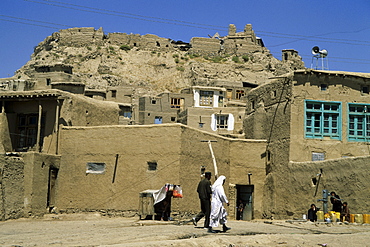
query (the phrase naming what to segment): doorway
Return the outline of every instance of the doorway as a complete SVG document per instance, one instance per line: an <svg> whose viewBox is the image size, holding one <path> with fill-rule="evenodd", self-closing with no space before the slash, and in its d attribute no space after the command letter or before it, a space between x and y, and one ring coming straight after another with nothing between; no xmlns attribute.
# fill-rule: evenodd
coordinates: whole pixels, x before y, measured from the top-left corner
<svg viewBox="0 0 370 247"><path fill-rule="evenodd" d="M47 203L47 207L49 210L49 212L51 212L55 206L56 189L56 185L58 172L59 169L52 167L49 168L49 173L48 190Z"/></svg>
<svg viewBox="0 0 370 247"><path fill-rule="evenodd" d="M253 218L253 199L254 185L236 185L237 193L237 205L238 209L236 212L236 219L238 220L251 221ZM241 211L239 210L240 206L240 204L243 204L243 210Z"/></svg>

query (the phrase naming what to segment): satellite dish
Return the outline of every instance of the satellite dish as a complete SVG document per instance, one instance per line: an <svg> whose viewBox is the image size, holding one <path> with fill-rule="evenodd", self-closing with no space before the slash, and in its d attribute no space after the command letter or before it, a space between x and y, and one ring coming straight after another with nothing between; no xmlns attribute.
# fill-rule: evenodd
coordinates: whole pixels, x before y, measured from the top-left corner
<svg viewBox="0 0 370 247"><path fill-rule="evenodd" d="M327 56L328 55L328 51L324 49L320 51L319 52L321 57L323 58Z"/></svg>
<svg viewBox="0 0 370 247"><path fill-rule="evenodd" d="M318 46L314 46L311 51L312 51L312 54L315 55L319 53L319 51L320 51Z"/></svg>

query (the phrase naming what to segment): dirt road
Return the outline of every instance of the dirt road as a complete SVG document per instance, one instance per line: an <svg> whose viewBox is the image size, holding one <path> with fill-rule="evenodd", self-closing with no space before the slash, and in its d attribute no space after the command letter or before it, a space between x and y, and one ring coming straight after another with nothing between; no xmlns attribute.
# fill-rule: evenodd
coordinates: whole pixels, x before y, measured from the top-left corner
<svg viewBox="0 0 370 247"><path fill-rule="evenodd" d="M229 247L244 246L325 246L331 247L338 246L370 246L370 225L323 224L325 223L315 224L309 222L266 221L259 220L250 222L242 221L229 221L227 225L232 228L229 232L209 233L201 227L202 220L199 227L195 227L191 224L180 224L176 221L166 222L161 221L141 220L137 217L129 218L111 218L103 217L98 214L64 214L60 215L47 215L41 219L22 219L0 222L0 246L7 246L198 246L225 246Z"/></svg>

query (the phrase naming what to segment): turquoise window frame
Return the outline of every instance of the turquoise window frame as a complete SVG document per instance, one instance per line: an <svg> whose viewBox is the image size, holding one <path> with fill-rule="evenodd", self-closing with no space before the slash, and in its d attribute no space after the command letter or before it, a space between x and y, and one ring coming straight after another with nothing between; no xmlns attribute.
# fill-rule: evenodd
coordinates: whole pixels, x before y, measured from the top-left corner
<svg viewBox="0 0 370 247"><path fill-rule="evenodd" d="M305 137L309 139L323 139L324 137L328 137L331 139L341 140L342 136L341 134L342 130L342 102L328 101L305 100L304 104L305 110L305 121L304 125L305 129Z"/></svg>
<svg viewBox="0 0 370 247"><path fill-rule="evenodd" d="M370 138L370 104L352 103L347 103L347 123L348 128L347 129L347 137L348 141L363 142L369 142Z"/></svg>

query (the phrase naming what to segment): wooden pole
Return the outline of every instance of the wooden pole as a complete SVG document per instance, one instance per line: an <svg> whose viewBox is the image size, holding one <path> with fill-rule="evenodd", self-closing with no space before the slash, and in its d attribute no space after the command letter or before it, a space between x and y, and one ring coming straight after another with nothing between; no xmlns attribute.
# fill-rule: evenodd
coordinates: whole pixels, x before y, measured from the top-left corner
<svg viewBox="0 0 370 247"><path fill-rule="evenodd" d="M39 102L39 107L38 118L37 135L36 147L38 150L38 152L41 152L40 140L41 138L41 129L42 113L42 106L40 100Z"/></svg>
<svg viewBox="0 0 370 247"><path fill-rule="evenodd" d="M213 150L211 142L216 142L218 141L213 141L209 140L207 141L200 141L203 142L207 142L211 153L213 163L215 175L216 180L218 176L218 170L216 161Z"/></svg>

